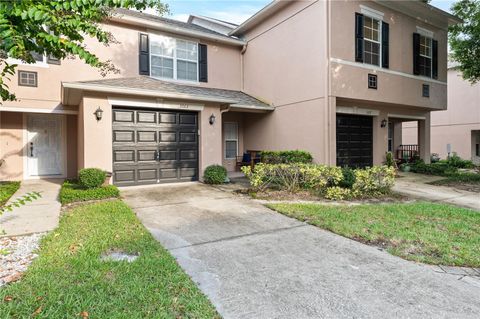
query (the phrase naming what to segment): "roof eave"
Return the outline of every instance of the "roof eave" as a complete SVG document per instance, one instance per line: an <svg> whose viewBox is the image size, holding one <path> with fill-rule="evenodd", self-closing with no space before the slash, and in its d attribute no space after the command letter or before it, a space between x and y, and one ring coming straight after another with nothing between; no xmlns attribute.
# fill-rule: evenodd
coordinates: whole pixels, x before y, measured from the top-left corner
<svg viewBox="0 0 480 319"><path fill-rule="evenodd" d="M144 19L123 14L118 14L110 18L111 22L112 21L138 26L142 26L161 31L204 39L210 40L216 42L232 45L238 46L242 46L246 44L246 42L240 39L218 36L214 34L210 34L205 32L196 31L183 28L169 26L161 22L157 22Z"/></svg>
<svg viewBox="0 0 480 319"><path fill-rule="evenodd" d="M247 31L255 26L268 17L282 8L289 4L289 1L274 0L252 16L236 28L229 33L230 36L239 36L243 34Z"/></svg>

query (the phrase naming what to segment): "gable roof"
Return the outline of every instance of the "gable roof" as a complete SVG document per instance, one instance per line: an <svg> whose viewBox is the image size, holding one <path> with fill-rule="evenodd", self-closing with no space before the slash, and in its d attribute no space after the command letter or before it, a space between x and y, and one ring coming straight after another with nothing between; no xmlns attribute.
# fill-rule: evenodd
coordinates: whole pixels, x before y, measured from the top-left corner
<svg viewBox="0 0 480 319"><path fill-rule="evenodd" d="M264 111L274 110L274 107L241 91L210 88L170 82L157 79L146 76L137 76L137 77L106 79L90 81L68 82L62 83L62 87L67 90L62 97L67 101L61 101L67 104L76 103L69 101L68 93L68 89L122 94L141 95L149 97L170 98L175 99L222 103L230 105L231 107Z"/></svg>
<svg viewBox="0 0 480 319"><path fill-rule="evenodd" d="M146 27L167 32L196 37L240 46L245 45L244 41L233 36L226 35L201 26L176 20L136 11L119 8L120 9L115 9L114 14L108 19L114 21Z"/></svg>

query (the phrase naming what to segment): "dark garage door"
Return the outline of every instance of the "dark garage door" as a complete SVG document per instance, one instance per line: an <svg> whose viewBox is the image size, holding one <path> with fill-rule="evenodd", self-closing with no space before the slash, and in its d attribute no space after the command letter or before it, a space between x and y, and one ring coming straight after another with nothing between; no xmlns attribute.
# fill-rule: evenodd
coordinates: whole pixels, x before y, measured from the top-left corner
<svg viewBox="0 0 480 319"><path fill-rule="evenodd" d="M336 133L337 165L340 166L361 167L372 166L373 162L373 132L372 117L352 115L337 114L336 119Z"/></svg>
<svg viewBox="0 0 480 319"><path fill-rule="evenodd" d="M113 183L120 186L161 183L198 180L198 124L197 113L187 112L132 109L118 107L113 109Z"/></svg>

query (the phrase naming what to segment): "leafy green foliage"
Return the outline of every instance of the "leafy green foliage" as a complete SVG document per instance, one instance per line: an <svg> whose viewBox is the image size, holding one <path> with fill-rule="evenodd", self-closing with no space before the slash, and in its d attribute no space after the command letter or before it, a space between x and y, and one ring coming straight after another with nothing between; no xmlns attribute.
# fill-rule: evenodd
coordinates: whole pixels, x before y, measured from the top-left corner
<svg viewBox="0 0 480 319"><path fill-rule="evenodd" d="M413 164L411 166L411 172L426 174L430 175L447 176L457 174L459 167L460 169L467 168L474 168L475 166L472 161L468 160L464 160L459 157L456 153L454 153L445 160L440 160L434 163L427 164L422 160L418 160Z"/></svg>
<svg viewBox="0 0 480 319"><path fill-rule="evenodd" d="M449 167L460 168L474 168L475 165L474 165L472 161L463 159L455 153L451 154L446 160L447 165L451 166ZM441 162L443 161L438 161Z"/></svg>
<svg viewBox="0 0 480 319"><path fill-rule="evenodd" d="M224 166L218 165L210 165L205 169L204 174L204 182L208 184L220 184L224 183L227 177L227 171Z"/></svg>
<svg viewBox="0 0 480 319"><path fill-rule="evenodd" d="M312 163L313 159L312 155L308 152L300 150L291 150L289 151L262 151L260 155L262 163L272 164L293 163Z"/></svg>
<svg viewBox="0 0 480 319"><path fill-rule="evenodd" d="M418 203L395 204L355 205L285 204L272 204L268 206L281 213L352 239L374 245L380 245L392 254L410 260L433 264L476 267L480 267L480 255L478 251L480 244L480 214L475 211L443 204L416 202Z"/></svg>
<svg viewBox="0 0 480 319"><path fill-rule="evenodd" d="M16 181L11 181L13 182L0 182L0 207L4 205L13 194L18 190L20 186L20 182Z"/></svg>
<svg viewBox="0 0 480 319"><path fill-rule="evenodd" d="M101 186L104 182L106 177L106 172L100 169L96 168L86 168L80 170L78 175L79 177L79 181L82 186L86 188L97 188Z"/></svg>
<svg viewBox="0 0 480 319"><path fill-rule="evenodd" d="M118 200L81 206L69 211L61 216L59 227L44 237L40 245L39 256L28 269L20 281L4 287L0 290L0 318L47 318L52 319L75 318L220 318L215 309L190 278L182 270L175 260L151 235L139 221L128 206ZM111 251L123 252L138 255L137 259L130 263L123 261L103 261L100 255Z"/></svg>
<svg viewBox="0 0 480 319"><path fill-rule="evenodd" d="M256 165L254 171L248 166L242 167L242 170L249 180L254 190L258 191L262 191L268 188L272 188L294 192L301 190L312 190L320 194L324 194L326 198L333 199L343 199L360 197L377 196L388 193L393 185L395 174L395 170L386 166L375 166L370 168L350 170L337 167L330 167L325 165L297 163L293 164L267 164L261 163Z"/></svg>
<svg viewBox="0 0 480 319"><path fill-rule="evenodd" d="M98 200L112 198L117 198L121 195L117 187L113 185L109 185L100 187L92 188L86 188L72 181L65 181L62 186L60 191L59 198L60 202L64 205L69 203L93 200Z"/></svg>
<svg viewBox="0 0 480 319"><path fill-rule="evenodd" d="M159 0L21 0L13 0L11 1L0 1L0 61L3 65L0 81L0 96L3 101L15 99L14 93L10 92L6 81L14 72L16 65L11 65L4 63L7 57L19 59L26 63L35 63L32 52L60 59L72 56L78 57L90 66L98 68L104 76L107 72L119 72L110 61L102 61L84 45L85 38L90 37L105 45L115 41L111 33L103 30L100 23L110 16L114 8L121 8L143 10L147 8L155 8L160 15L168 11L168 7Z"/></svg>
<svg viewBox="0 0 480 319"><path fill-rule="evenodd" d="M464 79L468 80L472 83L477 83L480 79L480 64L478 61L480 54L480 1L476 0L461 0L454 3L451 9L452 13L464 21L463 22L449 27L449 43L453 60L459 63L458 68L462 73Z"/></svg>

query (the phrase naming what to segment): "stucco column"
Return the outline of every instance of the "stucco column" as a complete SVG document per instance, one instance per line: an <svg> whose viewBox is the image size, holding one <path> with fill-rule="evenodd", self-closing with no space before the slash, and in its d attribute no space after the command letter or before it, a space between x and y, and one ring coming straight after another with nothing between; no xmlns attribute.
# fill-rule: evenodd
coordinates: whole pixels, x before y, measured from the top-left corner
<svg viewBox="0 0 480 319"><path fill-rule="evenodd" d="M393 150L395 153L397 149L403 144L402 137L402 129L403 127L402 122L398 121L396 121L392 123L394 127L393 130Z"/></svg>
<svg viewBox="0 0 480 319"><path fill-rule="evenodd" d="M378 116L373 117L373 165L381 165L385 160L385 155L388 150L388 126L381 127L382 120L387 120L387 113L381 110Z"/></svg>
<svg viewBox="0 0 480 319"><path fill-rule="evenodd" d="M203 178L203 173L206 167L213 164L222 165L222 115L219 106L215 105L205 105L204 109L200 112L199 117L200 140L199 151L199 177L201 181ZM212 114L215 116L215 122L212 124L208 123Z"/></svg>
<svg viewBox="0 0 480 319"><path fill-rule="evenodd" d="M424 160L426 164L427 163L430 163L430 157L431 153L430 148L430 134L431 128L430 117L430 113L426 113L426 119L424 120L419 120L418 123L418 138L419 152L420 158Z"/></svg>

